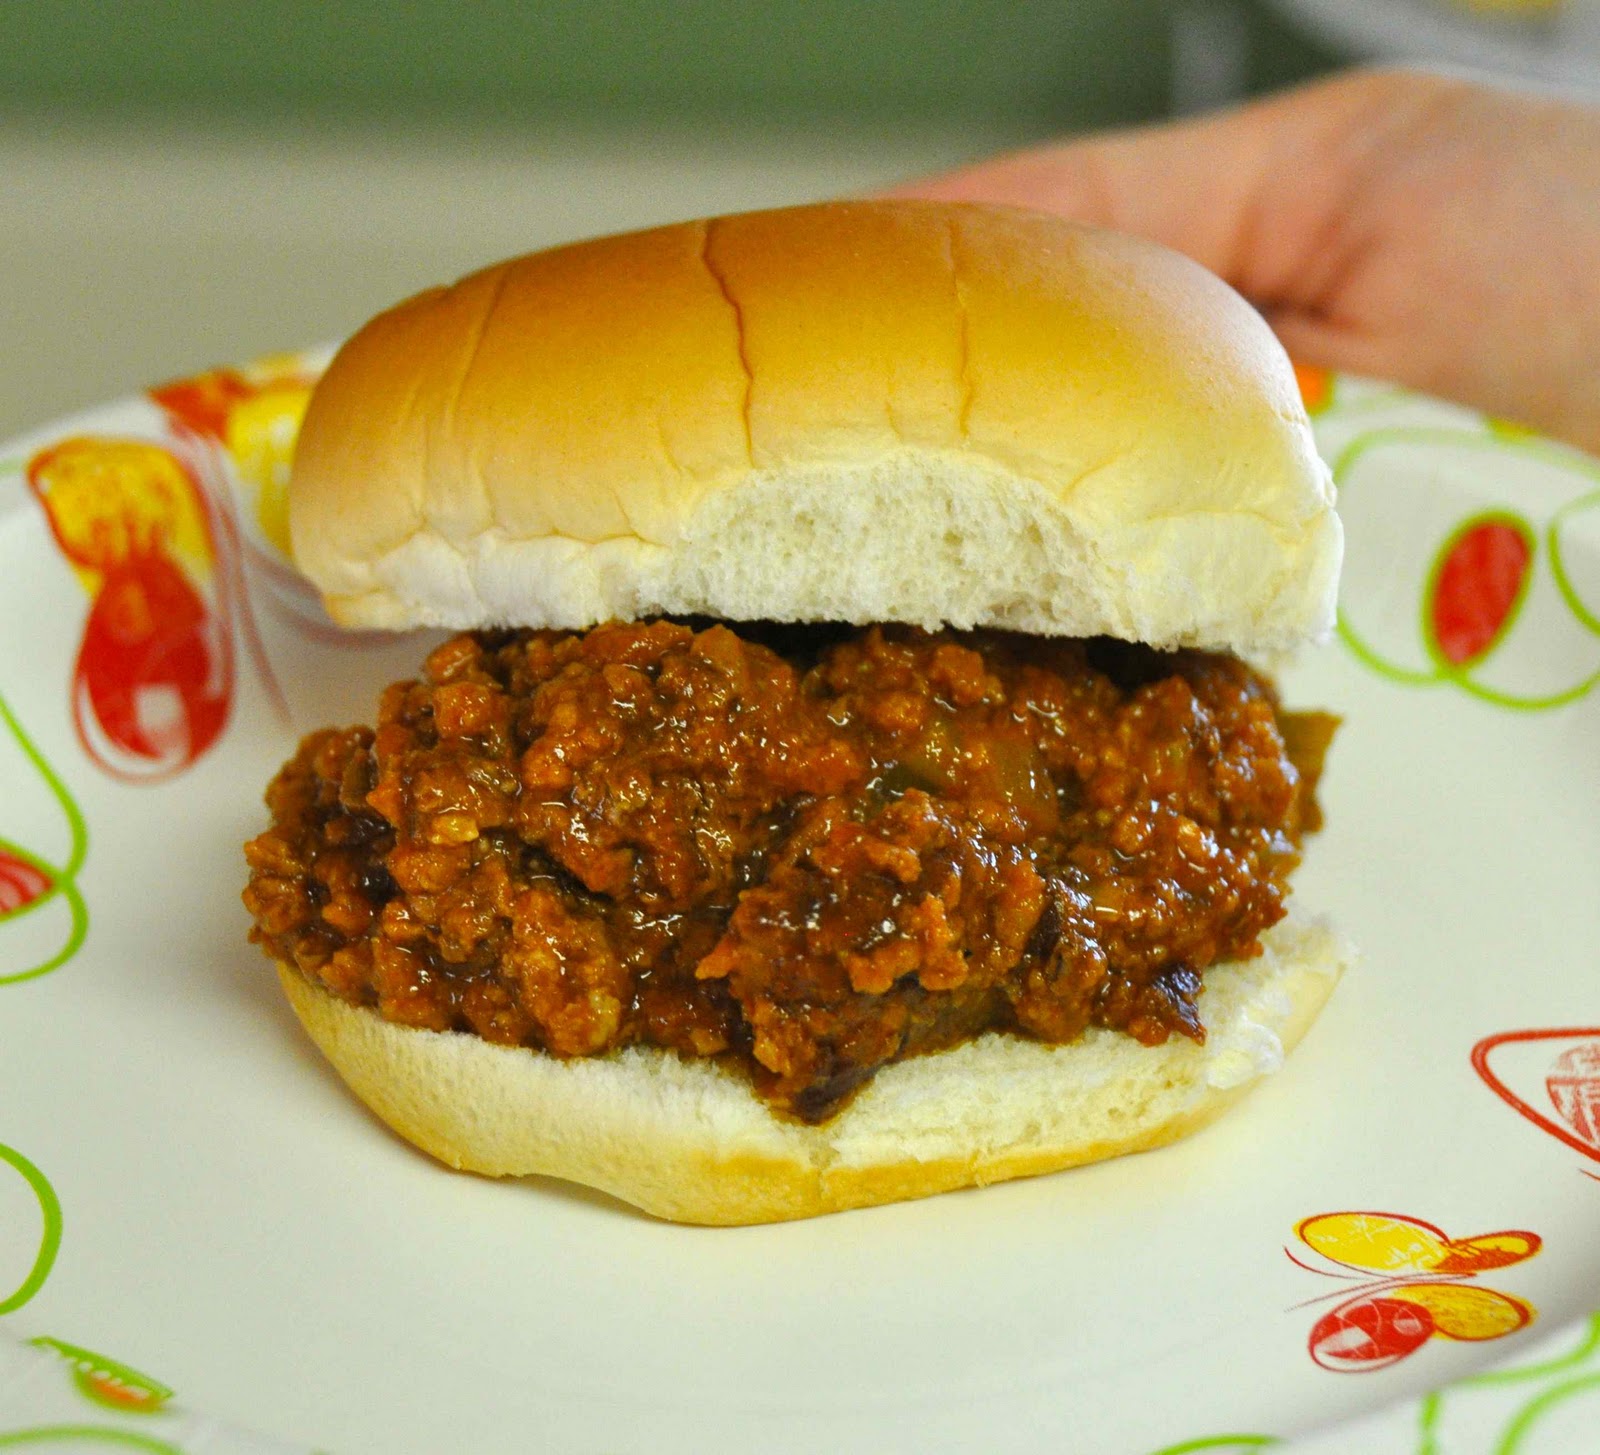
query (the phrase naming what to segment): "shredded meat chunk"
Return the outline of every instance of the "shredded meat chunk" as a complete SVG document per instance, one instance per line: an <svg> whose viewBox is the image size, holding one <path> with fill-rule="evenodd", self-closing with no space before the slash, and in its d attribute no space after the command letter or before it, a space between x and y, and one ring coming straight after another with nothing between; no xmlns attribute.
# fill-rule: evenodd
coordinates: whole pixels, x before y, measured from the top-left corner
<svg viewBox="0 0 1600 1455"><path fill-rule="evenodd" d="M460 1030L570 1058L640 1042L741 1064L773 1106L811 1122L828 1118L884 1064L997 1029L1062 1043L1101 1025L1154 1045L1173 1033L1204 1038L1197 997L1210 964L1259 953L1259 934L1279 918L1302 832L1315 825L1314 780L1334 724L1326 716L1281 714L1269 684L1233 657L1001 634L655 623L609 623L582 634L538 632L463 634L431 653L422 679L387 689L376 727L312 733L266 793L274 826L246 845L254 941L336 995L408 1026Z"/></svg>

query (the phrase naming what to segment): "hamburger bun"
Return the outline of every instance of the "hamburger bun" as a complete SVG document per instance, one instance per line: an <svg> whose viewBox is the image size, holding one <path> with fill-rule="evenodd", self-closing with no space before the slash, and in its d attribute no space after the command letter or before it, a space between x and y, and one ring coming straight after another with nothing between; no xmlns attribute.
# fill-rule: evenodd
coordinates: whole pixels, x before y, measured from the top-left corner
<svg viewBox="0 0 1600 1455"><path fill-rule="evenodd" d="M340 350L310 402L294 461L289 518L296 560L342 624L370 627L586 626L653 615L975 626L1272 654L1329 631L1342 542L1329 473L1317 455L1290 364L1266 324L1234 291L1193 262L1153 244L1011 209L901 201L831 204L690 223L569 246L504 263L403 304L371 322Z"/></svg>
<svg viewBox="0 0 1600 1455"><path fill-rule="evenodd" d="M1254 1083L1278 1070L1319 1013L1343 970L1349 950L1326 924L1292 916L1264 935L1262 956L1207 971L1205 1045L1176 1036L1151 1049L1118 1032L1091 1027L1080 1040L1059 1047L1000 1033L885 1067L840 1113L818 1127L775 1117L742 1077L718 1064L636 1045L604 1057L565 1060L464 1035L406 1028L336 998L280 965L280 982L307 1033L357 1096L399 1135L452 1168L498 1177L540 1174L594 1187L663 1219L705 1225L737 1225L803 1218L1060 1170L1173 1143L1225 1113Z"/></svg>
<svg viewBox="0 0 1600 1455"><path fill-rule="evenodd" d="M289 512L296 559L340 622L363 627L587 627L609 619L668 615L995 628L1270 655L1329 631L1342 543L1329 474L1317 456L1288 359L1256 312L1209 272L1154 245L1015 210L920 202L836 203L696 222L573 245L502 264L403 304L366 325L338 354L312 397L295 457ZM837 1116L817 1127L777 1116L735 1071L641 1045L578 1060L388 1022L279 967L284 990L306 1030L356 1094L401 1135L449 1165L495 1176L546 1174L597 1187L660 1217L715 1225L802 1217L1054 1170L1168 1143L1212 1119L1284 1059L1322 1007L1349 954L1328 926L1297 912L1265 934L1261 956L1206 971L1204 1046L1176 1036L1155 1049L1105 1029L1058 1047L999 1033L887 1066Z"/></svg>

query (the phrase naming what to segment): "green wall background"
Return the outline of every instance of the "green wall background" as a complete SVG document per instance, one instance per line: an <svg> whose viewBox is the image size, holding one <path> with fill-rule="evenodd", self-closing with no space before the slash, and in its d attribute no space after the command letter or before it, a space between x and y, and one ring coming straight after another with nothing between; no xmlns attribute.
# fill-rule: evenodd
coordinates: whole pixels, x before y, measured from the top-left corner
<svg viewBox="0 0 1600 1455"><path fill-rule="evenodd" d="M0 0L0 116L184 115L245 122L281 117L430 125L443 121L503 125L628 121L866 125L993 121L1029 131L1159 115L1168 102L1172 0L773 0L766 4L714 0L591 0L587 3L496 0L394 0ZM1253 14L1252 81L1260 85L1316 69L1321 59Z"/></svg>

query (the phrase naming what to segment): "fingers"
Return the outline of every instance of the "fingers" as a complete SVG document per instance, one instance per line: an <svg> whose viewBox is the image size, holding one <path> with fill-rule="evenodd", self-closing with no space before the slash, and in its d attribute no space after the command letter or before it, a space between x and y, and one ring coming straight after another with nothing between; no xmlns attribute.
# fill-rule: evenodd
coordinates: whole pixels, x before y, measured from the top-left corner
<svg viewBox="0 0 1600 1455"><path fill-rule="evenodd" d="M1054 212L1082 222L1146 236L1187 253L1225 277L1238 266L1241 219L1247 216L1261 188L1263 133L1251 112L1239 112L1215 119L1109 135L1012 154L900 189L904 195L1008 204Z"/></svg>
<svg viewBox="0 0 1600 1455"><path fill-rule="evenodd" d="M1202 119L1106 135L1017 153L902 187L898 195L1006 203L1051 211L1088 223L1143 235L1191 256L1266 307L1288 311L1311 306L1340 267L1340 227L1364 170L1383 143L1444 81L1397 71L1347 75Z"/></svg>
<svg viewBox="0 0 1600 1455"><path fill-rule="evenodd" d="M1013 203L1148 237L1194 257L1256 303L1294 358L1343 371L1387 378L1553 431L1592 448L1600 439L1600 384L1593 364L1600 327L1600 112L1425 73L1356 72L1206 118L1095 137L1022 152L901 188L902 195Z"/></svg>

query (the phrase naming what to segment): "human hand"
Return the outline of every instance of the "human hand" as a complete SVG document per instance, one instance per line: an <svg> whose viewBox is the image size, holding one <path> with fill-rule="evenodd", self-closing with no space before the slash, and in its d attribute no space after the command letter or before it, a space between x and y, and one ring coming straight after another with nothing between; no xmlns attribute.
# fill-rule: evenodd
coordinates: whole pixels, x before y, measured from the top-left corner
<svg viewBox="0 0 1600 1455"><path fill-rule="evenodd" d="M1023 151L903 187L899 194L1020 204L1152 238L1198 259L1260 307L1292 355L1302 362L1386 378L1513 419L1600 452L1600 110L1433 75L1375 70L1351 73L1213 116Z"/></svg>

